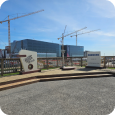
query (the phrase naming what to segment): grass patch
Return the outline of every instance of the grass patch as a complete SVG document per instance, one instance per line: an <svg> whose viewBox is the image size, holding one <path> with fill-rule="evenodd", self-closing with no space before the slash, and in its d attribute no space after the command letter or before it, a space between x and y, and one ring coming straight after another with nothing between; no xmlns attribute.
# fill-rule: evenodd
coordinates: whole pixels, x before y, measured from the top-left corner
<svg viewBox="0 0 115 115"><path fill-rule="evenodd" d="M20 72L17 72L13 73L8 73L2 75L4 76L10 76L15 75L19 75ZM59 68L61 67L54 67L52 68L47 68L49 69L45 68L46 69L40 69L42 70L46 70ZM81 66L78 66L78 67L82 67ZM83 67L84 67L86 66L82 66ZM115 69L114 67L113 69ZM1 78L1 74L0 76ZM110 69L111 69L111 68L110 67ZM77 66L76 66L76 67L77 67Z"/></svg>
<svg viewBox="0 0 115 115"><path fill-rule="evenodd" d="M8 76L15 75L19 75L19 72L14 72L16 73L11 73L3 74L3 76ZM0 76L1 78L1 74Z"/></svg>
<svg viewBox="0 0 115 115"><path fill-rule="evenodd" d="M10 76L15 75L19 75L20 72L17 72L13 73L8 73L2 75L4 76ZM53 69L58 68L60 67L56 67L52 68L48 68L51 69ZM48 70L46 69L40 69L43 70ZM1 75L0 73L0 77L3 77Z"/></svg>
<svg viewBox="0 0 115 115"><path fill-rule="evenodd" d="M109 69L115 69L115 68L109 67L106 68Z"/></svg>
<svg viewBox="0 0 115 115"><path fill-rule="evenodd" d="M83 66L81 67L85 67L87 66Z"/></svg>

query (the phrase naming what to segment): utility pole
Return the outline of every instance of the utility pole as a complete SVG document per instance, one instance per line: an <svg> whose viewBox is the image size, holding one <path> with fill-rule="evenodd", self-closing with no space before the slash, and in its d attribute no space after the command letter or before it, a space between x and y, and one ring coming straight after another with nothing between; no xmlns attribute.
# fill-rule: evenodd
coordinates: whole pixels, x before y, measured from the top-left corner
<svg viewBox="0 0 115 115"><path fill-rule="evenodd" d="M71 34L64 35L65 31L65 29L63 34L62 32L62 37L61 38L57 38L58 40L62 38L62 51L61 49L63 59L63 63L62 67L64 67L64 52L65 54L64 45L64 37L65 37L72 34L82 30L86 28L88 27L83 28L74 32L70 33ZM66 25L65 28L66 30Z"/></svg>
<svg viewBox="0 0 115 115"><path fill-rule="evenodd" d="M76 47L77 45L77 36L79 35L80 35L84 34L89 33L100 30L101 29L96 29L98 30L94 30L87 32L78 34L76 33L77 34L69 37L71 37L76 36Z"/></svg>

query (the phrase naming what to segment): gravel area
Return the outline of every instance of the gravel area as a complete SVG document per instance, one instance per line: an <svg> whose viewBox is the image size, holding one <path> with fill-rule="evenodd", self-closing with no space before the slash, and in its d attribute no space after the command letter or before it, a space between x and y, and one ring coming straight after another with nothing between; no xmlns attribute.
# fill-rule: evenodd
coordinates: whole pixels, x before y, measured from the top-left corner
<svg viewBox="0 0 115 115"><path fill-rule="evenodd" d="M1 91L0 92L0 105L2 110L8 115L106 115L110 114L113 110L115 106L115 78L113 77L107 77L105 78L91 78L83 79L63 80L56 81L40 82L31 84L7 90Z"/></svg>

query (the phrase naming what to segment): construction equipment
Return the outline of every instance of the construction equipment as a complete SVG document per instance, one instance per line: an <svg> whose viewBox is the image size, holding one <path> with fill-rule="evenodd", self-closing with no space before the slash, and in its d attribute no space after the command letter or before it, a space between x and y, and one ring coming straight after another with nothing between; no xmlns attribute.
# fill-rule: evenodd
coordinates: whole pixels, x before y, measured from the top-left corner
<svg viewBox="0 0 115 115"><path fill-rule="evenodd" d="M14 20L19 18L31 15L37 13L44 11L45 10L42 10L34 12L24 15L15 17L16 18L12 18L10 19L8 14L8 20L1 21L0 20L1 25L3 22L7 22L8 21L8 40L9 46L11 46L10 41L10 20Z"/></svg>
<svg viewBox="0 0 115 115"><path fill-rule="evenodd" d="M63 59L63 63L62 68L64 65L64 52L65 54L64 45L64 39L63 41L64 37L63 36L64 36L67 25L66 24L64 31L64 33L62 33L62 50L61 49ZM58 40L59 40L59 39L58 38Z"/></svg>
<svg viewBox="0 0 115 115"><path fill-rule="evenodd" d="M64 37L68 36L72 34L82 30L88 27L85 27L81 29L71 33L66 35L64 35L65 31L65 29L63 34L62 32L62 37L61 38L57 38L58 40L62 38L62 50L61 50L63 58L63 63L62 67L64 67L64 52L65 54L64 45ZM65 28L66 30L66 25Z"/></svg>
<svg viewBox="0 0 115 115"><path fill-rule="evenodd" d="M94 30L87 32L78 34L76 33L77 34L69 37L71 37L76 36L76 47L77 45L77 36L79 35L89 33L100 30L101 29L96 29L98 30Z"/></svg>
<svg viewBox="0 0 115 115"><path fill-rule="evenodd" d="M70 35L77 32L87 28L88 27L85 27L81 29L71 33L66 35L56 39L58 39L58 40L62 38Z"/></svg>

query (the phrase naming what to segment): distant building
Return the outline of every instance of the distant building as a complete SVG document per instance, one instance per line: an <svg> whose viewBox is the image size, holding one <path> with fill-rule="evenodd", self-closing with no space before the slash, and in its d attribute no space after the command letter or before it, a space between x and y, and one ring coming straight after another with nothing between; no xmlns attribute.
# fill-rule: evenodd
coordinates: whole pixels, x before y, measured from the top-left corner
<svg viewBox="0 0 115 115"><path fill-rule="evenodd" d="M68 45L64 45L65 54L63 55L66 57L83 57L84 55L84 46L78 46Z"/></svg>
<svg viewBox="0 0 115 115"><path fill-rule="evenodd" d="M40 56L45 57L50 57L48 56L55 57L61 57L61 45L60 45L56 43L52 43L40 41L28 39L24 39L26 40L17 41L13 41L15 42L11 43L11 52L17 53L22 49L24 49L32 51L36 51L38 53L38 57L42 57Z"/></svg>
<svg viewBox="0 0 115 115"><path fill-rule="evenodd" d="M26 40L17 41L13 41L15 42L11 43L11 52L17 53L22 49L24 49L32 51L36 51L39 58L40 57L61 57L61 46L60 44L47 42L34 40L30 39L24 39ZM66 50L64 55L66 56L64 57L83 57L84 55L84 47L82 46L64 45L64 50Z"/></svg>

